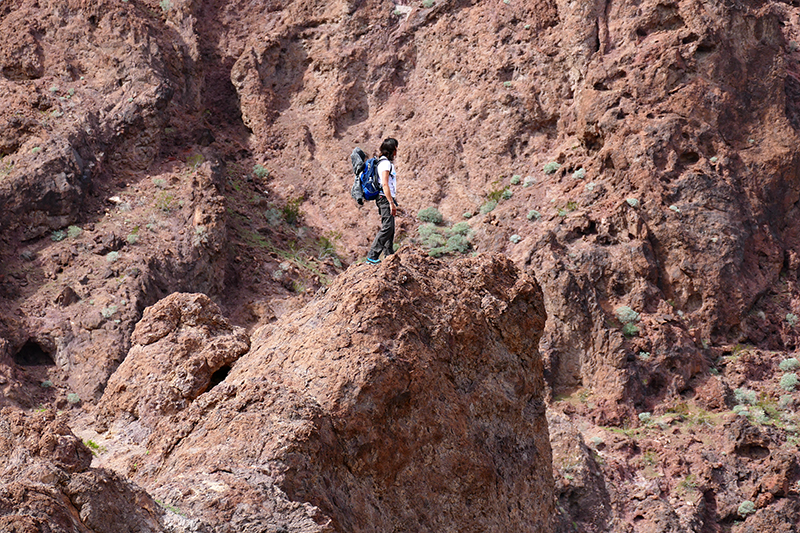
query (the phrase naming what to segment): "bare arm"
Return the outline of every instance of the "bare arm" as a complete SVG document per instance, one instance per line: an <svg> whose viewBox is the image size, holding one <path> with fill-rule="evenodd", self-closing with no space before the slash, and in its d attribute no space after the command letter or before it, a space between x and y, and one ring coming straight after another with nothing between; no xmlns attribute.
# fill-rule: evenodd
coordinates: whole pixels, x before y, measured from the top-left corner
<svg viewBox="0 0 800 533"><path fill-rule="evenodd" d="M385 196L389 202L390 207L392 216L396 216L397 208L390 191L389 182L390 171L386 170L381 173L381 183L383 191Z"/></svg>

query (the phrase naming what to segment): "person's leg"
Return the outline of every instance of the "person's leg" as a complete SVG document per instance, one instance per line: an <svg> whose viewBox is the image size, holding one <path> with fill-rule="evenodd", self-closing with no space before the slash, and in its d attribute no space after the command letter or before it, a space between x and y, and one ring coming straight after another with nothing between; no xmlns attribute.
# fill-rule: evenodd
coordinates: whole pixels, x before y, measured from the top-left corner
<svg viewBox="0 0 800 533"><path fill-rule="evenodd" d="M387 200L386 210L388 214L389 219L386 225L386 236L383 243L384 248L383 249L385 257L394 253L395 218L391 215L391 210L389 206Z"/></svg>
<svg viewBox="0 0 800 533"><path fill-rule="evenodd" d="M385 250L388 238L392 243L391 245L393 248L394 224L394 217L392 217L388 200L384 196L379 196L376 202L381 218L381 227L375 238L368 254L368 259L374 261L378 260L381 252Z"/></svg>

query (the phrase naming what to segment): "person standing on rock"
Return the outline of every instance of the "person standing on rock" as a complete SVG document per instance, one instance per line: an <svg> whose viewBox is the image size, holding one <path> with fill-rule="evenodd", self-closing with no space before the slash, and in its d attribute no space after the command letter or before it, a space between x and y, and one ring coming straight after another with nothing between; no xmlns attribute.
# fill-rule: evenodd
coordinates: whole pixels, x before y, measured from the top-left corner
<svg viewBox="0 0 800 533"><path fill-rule="evenodd" d="M395 217L397 213L396 188L396 170L393 162L397 153L398 141L393 138L386 138L380 146L380 158L378 163L377 170L381 185L381 191L376 201L381 219L381 227L373 242L367 257L367 262L373 264L379 263L381 251L386 257L394 252Z"/></svg>

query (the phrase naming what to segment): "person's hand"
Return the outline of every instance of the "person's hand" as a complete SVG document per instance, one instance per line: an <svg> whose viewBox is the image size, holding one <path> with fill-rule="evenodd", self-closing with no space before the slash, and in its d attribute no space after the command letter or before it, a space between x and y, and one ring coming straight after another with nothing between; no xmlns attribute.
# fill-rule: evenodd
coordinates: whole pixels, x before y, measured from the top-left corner
<svg viewBox="0 0 800 533"><path fill-rule="evenodd" d="M397 215L398 208L397 207L394 203L391 203L390 208L391 210L391 214L393 217Z"/></svg>

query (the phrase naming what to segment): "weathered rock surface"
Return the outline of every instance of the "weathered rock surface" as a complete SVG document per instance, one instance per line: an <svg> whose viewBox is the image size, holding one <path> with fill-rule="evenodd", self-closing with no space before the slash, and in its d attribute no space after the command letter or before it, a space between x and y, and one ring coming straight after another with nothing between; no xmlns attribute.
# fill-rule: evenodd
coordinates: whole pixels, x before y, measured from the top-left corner
<svg viewBox="0 0 800 533"><path fill-rule="evenodd" d="M592 515L612 531L719 531L742 528L791 529L797 522L797 474L783 454L797 453L799 393L779 380L792 373L777 367L799 347L798 129L800 124L800 7L778 0L707 1L693 0L490 2L381 0L316 2L10 0L0 10L0 402L24 407L55 406L82 420L133 346L130 337L145 308L174 292L207 293L237 325L262 326L295 309L367 248L375 228L374 208L356 210L346 192L351 178L346 156L355 144L372 152L387 134L399 138L400 198L409 214L436 205L448 223L467 222L472 249L505 253L540 281L549 317L541 343L549 401L575 425L560 424L556 444L581 455L580 470L556 473L559 501L588 529ZM203 394L172 397L168 425L215 395L220 385ZM132 440L168 433L155 416L145 424L122 417ZM398 241L417 241L419 225L409 216L398 218ZM737 389L755 391L755 403L739 404ZM745 409L746 428L731 420L730 408ZM757 511L740 517L737 506L752 499ZM246 506L235 511L240 526L251 515ZM601 508L603 480L611 509ZM590 510L569 503L586 496ZM256 476L238 486L248 495ZM485 209L489 197L500 200L494 210ZM133 476L137 461L119 471Z"/></svg>
<svg viewBox="0 0 800 533"><path fill-rule="evenodd" d="M403 251L378 266L355 265L303 309L255 335L252 350L236 362L224 382L190 401L179 417L157 417L157 426L142 444L152 453L139 457L134 479L164 500L219 531L279 530L320 531L550 531L554 511L550 451L543 402L544 384L537 342L545 320L540 290L534 279L520 274L510 261L499 256L483 256L446 264L413 251ZM176 356L164 359L162 372L153 365L155 387L137 385L115 392L126 381L114 375L101 405L112 417L138 404L138 416L159 388L160 377L187 367L177 355L185 352L186 362L198 357L182 346L186 331L171 314L191 297L176 294L145 312L133 338L139 342L117 372L129 376L128 361L143 361L158 353ZM122 420L111 427L122 435L135 423Z"/></svg>
<svg viewBox="0 0 800 533"><path fill-rule="evenodd" d="M177 421L176 414L188 407L191 402L224 379L231 367L250 347L250 340L242 328L233 326L219 313L219 309L206 295L174 293L145 311L132 336L132 347L125 359L112 376L98 405L98 413L117 416L126 415L141 422L146 428L153 428L159 424L174 425Z"/></svg>
<svg viewBox="0 0 800 533"><path fill-rule="evenodd" d="M16 409L6 408L0 411L0 509L0 530L6 532L28 533L39 532L66 533L106 533L112 531L127 531L141 533L160 533L166 531L162 522L164 511L145 492L117 474L103 469L90 468L93 453L67 428L65 415L56 416L52 411L42 413L26 414Z"/></svg>

